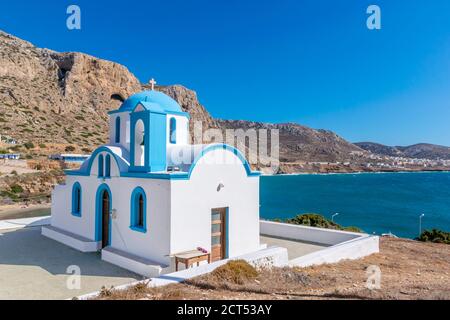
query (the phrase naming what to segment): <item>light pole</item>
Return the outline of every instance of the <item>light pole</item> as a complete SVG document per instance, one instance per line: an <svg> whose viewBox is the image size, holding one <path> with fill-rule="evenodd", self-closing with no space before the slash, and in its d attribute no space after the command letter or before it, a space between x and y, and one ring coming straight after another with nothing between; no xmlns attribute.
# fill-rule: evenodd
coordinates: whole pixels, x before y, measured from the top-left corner
<svg viewBox="0 0 450 320"><path fill-rule="evenodd" d="M332 215L332 219L331 219L333 223L334 221L334 217L339 215L339 213L336 213Z"/></svg>
<svg viewBox="0 0 450 320"><path fill-rule="evenodd" d="M421 214L419 217L419 238L422 232L422 219L425 215L426 214Z"/></svg>

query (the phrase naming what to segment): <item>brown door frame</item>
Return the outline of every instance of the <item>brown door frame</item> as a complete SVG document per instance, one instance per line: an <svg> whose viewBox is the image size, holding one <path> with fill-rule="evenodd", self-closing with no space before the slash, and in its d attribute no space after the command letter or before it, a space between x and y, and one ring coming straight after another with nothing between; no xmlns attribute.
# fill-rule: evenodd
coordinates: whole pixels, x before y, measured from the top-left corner
<svg viewBox="0 0 450 320"><path fill-rule="evenodd" d="M109 208L111 201L110 196L108 190L103 190L101 198L102 204L101 208L102 208L101 212L102 220L101 218L102 224L102 248L104 248L110 244L109 241L110 231L111 233L110 226L110 214L111 208Z"/></svg>
<svg viewBox="0 0 450 320"><path fill-rule="evenodd" d="M215 208L211 209L211 225L213 225L212 215L215 211L220 213L220 221L221 226L220 231L220 246L221 246L220 250L221 250L219 259L214 259L212 252L213 250L213 245L211 245L211 260L212 262L222 260L227 258L228 245L227 238L228 227L227 223L228 221L227 217L228 213L228 207L225 207L221 208ZM211 239L213 236L211 231L211 233Z"/></svg>

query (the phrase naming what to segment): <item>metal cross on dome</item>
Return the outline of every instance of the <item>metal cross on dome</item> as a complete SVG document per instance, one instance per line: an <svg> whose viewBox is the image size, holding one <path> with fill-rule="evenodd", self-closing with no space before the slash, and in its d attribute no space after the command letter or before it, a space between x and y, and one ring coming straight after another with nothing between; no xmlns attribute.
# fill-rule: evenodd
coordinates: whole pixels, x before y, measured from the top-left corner
<svg viewBox="0 0 450 320"><path fill-rule="evenodd" d="M153 77L149 82L149 84L151 85L151 89L153 92L154 88L154 87L157 83Z"/></svg>

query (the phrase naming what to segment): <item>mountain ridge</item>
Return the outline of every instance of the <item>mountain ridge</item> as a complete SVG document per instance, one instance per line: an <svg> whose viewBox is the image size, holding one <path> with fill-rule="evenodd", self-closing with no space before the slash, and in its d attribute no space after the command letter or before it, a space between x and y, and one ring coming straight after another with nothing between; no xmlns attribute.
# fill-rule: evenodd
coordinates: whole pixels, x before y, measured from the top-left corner
<svg viewBox="0 0 450 320"><path fill-rule="evenodd" d="M64 145L71 145L74 151L87 153L98 145L106 143L108 139L108 111L116 109L120 106L121 100L132 94L149 88L147 84L143 84L123 65L78 52L60 52L36 47L30 42L21 39L0 30L0 134L9 136L17 140L22 144L29 142L39 145L61 144L64 151ZM157 90L164 92L176 100L185 112L189 112L191 116L190 128L192 134L195 121L201 121L203 131L210 129L278 129L280 134L280 159L281 163L326 162L334 163L347 162L364 163L372 150L349 142L332 131L323 129L314 129L295 123L283 123L277 124L251 121L215 119L200 102L196 92L181 85L156 86ZM433 155L433 148L422 147L414 153ZM35 150L34 156L44 156L41 150ZM407 150L396 149L392 151L410 154Z"/></svg>
<svg viewBox="0 0 450 320"><path fill-rule="evenodd" d="M445 146L427 143L419 143L407 146L389 146L378 143L370 142L358 142L354 144L363 149L372 153L387 156L399 157L408 158L439 160L450 160L450 148Z"/></svg>

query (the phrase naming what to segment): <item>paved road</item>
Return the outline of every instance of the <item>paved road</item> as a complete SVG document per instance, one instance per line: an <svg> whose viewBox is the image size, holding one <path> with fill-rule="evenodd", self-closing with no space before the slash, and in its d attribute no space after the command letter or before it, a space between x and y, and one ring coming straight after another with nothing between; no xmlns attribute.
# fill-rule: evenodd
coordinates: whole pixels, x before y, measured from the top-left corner
<svg viewBox="0 0 450 320"><path fill-rule="evenodd" d="M82 253L55 241L43 237L40 233L40 227L30 227L25 229L0 231L0 299L66 299L98 290L103 286L115 286L143 279L140 276L108 263L101 260L99 253ZM81 273L81 288L77 290L68 290L67 283L71 275L67 273L67 268L71 265L76 265L80 267Z"/></svg>

